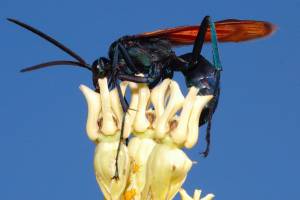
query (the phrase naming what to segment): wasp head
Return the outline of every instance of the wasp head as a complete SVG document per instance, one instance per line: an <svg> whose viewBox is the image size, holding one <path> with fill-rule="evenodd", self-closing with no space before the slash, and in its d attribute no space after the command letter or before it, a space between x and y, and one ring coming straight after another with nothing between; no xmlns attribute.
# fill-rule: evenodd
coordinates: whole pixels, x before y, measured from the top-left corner
<svg viewBox="0 0 300 200"><path fill-rule="evenodd" d="M93 84L97 92L99 90L98 81L99 78L103 78L107 76L110 72L111 66L110 68L110 63L109 59L108 59L104 57L100 57L93 62L92 67L93 80Z"/></svg>

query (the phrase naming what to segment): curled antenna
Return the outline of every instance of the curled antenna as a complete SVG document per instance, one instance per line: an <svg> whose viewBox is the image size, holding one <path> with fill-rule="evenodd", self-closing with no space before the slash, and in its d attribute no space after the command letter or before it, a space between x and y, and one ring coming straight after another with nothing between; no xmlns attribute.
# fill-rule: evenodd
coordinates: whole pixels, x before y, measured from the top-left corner
<svg viewBox="0 0 300 200"><path fill-rule="evenodd" d="M20 26L32 32L51 43L63 51L77 60L79 62L73 61L66 61L62 60L54 61L47 62L32 66L21 70L21 72L25 72L34 70L46 67L48 67L56 65L70 65L82 67L87 69L91 71L91 67L85 62L83 58L82 58L77 54L73 51L65 46L64 45L48 35L33 27L26 24L15 19L7 18L7 20Z"/></svg>

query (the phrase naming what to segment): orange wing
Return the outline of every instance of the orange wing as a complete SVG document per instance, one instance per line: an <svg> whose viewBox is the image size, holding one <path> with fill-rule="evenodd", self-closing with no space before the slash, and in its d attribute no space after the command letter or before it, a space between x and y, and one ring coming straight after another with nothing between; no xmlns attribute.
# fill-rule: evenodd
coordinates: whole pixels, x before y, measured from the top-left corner
<svg viewBox="0 0 300 200"><path fill-rule="evenodd" d="M268 36L276 30L276 26L268 22L261 21L245 20L230 19L226 20L220 21L215 22L215 24L218 40L220 42L238 42L251 40ZM169 40L174 45L189 45L193 44L198 32L199 26L180 26L182 27L168 28L170 29L159 30L151 32L148 32L133 36L135 38L150 38L154 37L165 38ZM211 35L210 32L210 27L206 33L205 40L206 42L210 42Z"/></svg>

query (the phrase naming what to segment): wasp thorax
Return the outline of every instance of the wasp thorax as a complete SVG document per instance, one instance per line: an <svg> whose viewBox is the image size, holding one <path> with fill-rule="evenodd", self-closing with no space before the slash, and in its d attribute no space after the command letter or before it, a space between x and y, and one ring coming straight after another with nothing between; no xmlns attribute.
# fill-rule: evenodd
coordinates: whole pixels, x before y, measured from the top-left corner
<svg viewBox="0 0 300 200"><path fill-rule="evenodd" d="M98 79L97 83L100 93L95 92L85 86L80 86L80 88L86 98L88 106L88 112L86 130L89 138L97 144L94 163L95 171L99 185L104 195L106 200L133 199L131 200L158 199L173 199L179 190L183 199L200 199L189 197L181 188L193 163L181 148L191 148L197 143L199 132L198 125L202 109L212 99L213 95L199 96L197 88L191 87L186 97L182 93L177 83L171 79L166 79L160 84L151 90L146 84L141 84L129 82L122 82L120 85L121 93L124 98L126 90L130 97L129 107L126 113L123 112L117 88L109 90L108 82L106 78ZM123 121L124 119L123 138L130 138L128 146L121 142L120 148L118 145ZM113 179L118 168L119 180ZM119 150L118 167L116 164L116 156Z"/></svg>

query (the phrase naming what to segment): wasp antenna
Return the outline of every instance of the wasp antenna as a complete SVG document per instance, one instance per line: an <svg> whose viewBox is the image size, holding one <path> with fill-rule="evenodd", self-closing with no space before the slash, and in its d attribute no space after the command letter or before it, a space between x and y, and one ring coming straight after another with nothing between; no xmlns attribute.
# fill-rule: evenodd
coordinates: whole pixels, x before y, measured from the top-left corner
<svg viewBox="0 0 300 200"><path fill-rule="evenodd" d="M44 39L51 43L65 52L74 58L82 64L85 65L87 65L83 58L82 58L70 49L65 46L61 43L56 40L48 35L33 27L26 24L15 19L9 18L7 18L7 20L20 26L34 33Z"/></svg>
<svg viewBox="0 0 300 200"><path fill-rule="evenodd" d="M25 68L20 70L20 72L27 72L43 68L48 67L56 66L61 65L67 65L80 67L85 68L91 71L92 71L91 67L87 66L89 65L84 65L81 63L73 61L57 60L58 61L53 61L42 63L29 67Z"/></svg>

